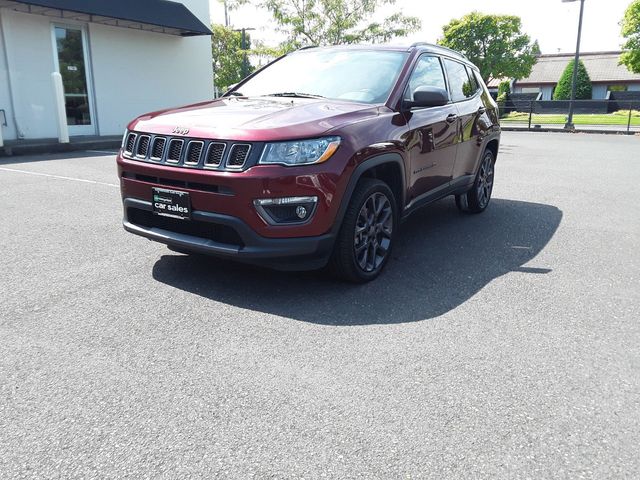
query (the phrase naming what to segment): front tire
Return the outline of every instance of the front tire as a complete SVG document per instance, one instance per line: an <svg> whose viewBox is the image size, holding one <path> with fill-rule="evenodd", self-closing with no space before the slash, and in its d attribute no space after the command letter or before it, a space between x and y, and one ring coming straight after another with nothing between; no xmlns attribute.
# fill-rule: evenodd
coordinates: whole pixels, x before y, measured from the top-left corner
<svg viewBox="0 0 640 480"><path fill-rule="evenodd" d="M359 181L348 205L334 248L330 262L330 267L339 277L354 283L363 283L371 281L379 275L389 259L397 226L397 214L396 201L392 191L386 183L376 179L364 178Z"/></svg>
<svg viewBox="0 0 640 480"><path fill-rule="evenodd" d="M464 194L456 195L455 199L457 208L463 212L474 213L481 213L486 209L490 202L494 182L495 162L494 153L490 150L486 150L483 155L481 163L472 188Z"/></svg>

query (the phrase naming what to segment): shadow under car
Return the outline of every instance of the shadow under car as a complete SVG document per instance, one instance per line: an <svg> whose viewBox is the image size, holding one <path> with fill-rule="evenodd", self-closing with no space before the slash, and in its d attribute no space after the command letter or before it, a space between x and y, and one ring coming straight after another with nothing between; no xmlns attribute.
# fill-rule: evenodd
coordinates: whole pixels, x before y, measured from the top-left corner
<svg viewBox="0 0 640 480"><path fill-rule="evenodd" d="M554 235L562 219L562 211L550 205L494 198L486 211L478 216L458 213L452 199L446 199L413 214L401 227L392 256L383 274L375 281L362 285L353 285L340 282L317 272L278 272L209 257L175 254L164 255L153 266L153 279L171 286L223 303L312 323L342 326L411 322L437 317L461 305L495 278L514 271L536 274L550 273L550 266L532 267L523 266L539 254Z"/></svg>

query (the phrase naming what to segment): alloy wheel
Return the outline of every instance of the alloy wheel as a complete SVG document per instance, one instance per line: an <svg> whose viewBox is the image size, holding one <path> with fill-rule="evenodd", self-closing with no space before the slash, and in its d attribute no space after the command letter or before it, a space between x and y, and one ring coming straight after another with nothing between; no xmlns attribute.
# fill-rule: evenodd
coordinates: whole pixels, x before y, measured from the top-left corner
<svg viewBox="0 0 640 480"><path fill-rule="evenodd" d="M387 255L391 245L393 229L393 213L391 203L386 195L380 192L375 192L366 199L358 215L355 228L354 243L355 257L360 268L366 272L373 272L381 266Z"/></svg>
<svg viewBox="0 0 640 480"><path fill-rule="evenodd" d="M494 168L492 154L487 153L480 168L477 189L477 197L480 208L485 208L489 202L491 196L494 180Z"/></svg>

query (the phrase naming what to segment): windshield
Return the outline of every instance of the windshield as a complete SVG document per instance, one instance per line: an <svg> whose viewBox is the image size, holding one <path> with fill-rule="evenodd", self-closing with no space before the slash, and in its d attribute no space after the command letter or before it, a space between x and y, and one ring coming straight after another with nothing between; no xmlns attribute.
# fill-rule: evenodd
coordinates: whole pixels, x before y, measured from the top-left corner
<svg viewBox="0 0 640 480"><path fill-rule="evenodd" d="M273 95L286 96L320 97L368 103L385 103L393 86L396 81L407 56L406 52L362 50L306 50L291 54L272 64L238 87L237 93L248 97Z"/></svg>

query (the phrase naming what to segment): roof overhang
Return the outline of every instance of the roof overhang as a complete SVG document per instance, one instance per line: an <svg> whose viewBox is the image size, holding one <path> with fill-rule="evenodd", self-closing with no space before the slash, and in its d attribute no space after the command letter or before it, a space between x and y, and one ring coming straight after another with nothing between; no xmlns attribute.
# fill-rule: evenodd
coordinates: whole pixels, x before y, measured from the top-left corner
<svg viewBox="0 0 640 480"><path fill-rule="evenodd" d="M57 18L83 21L133 29L182 36L212 35L210 29L205 25L186 7L182 3L164 0L14 0L0 0L0 6L21 12L48 16Z"/></svg>

